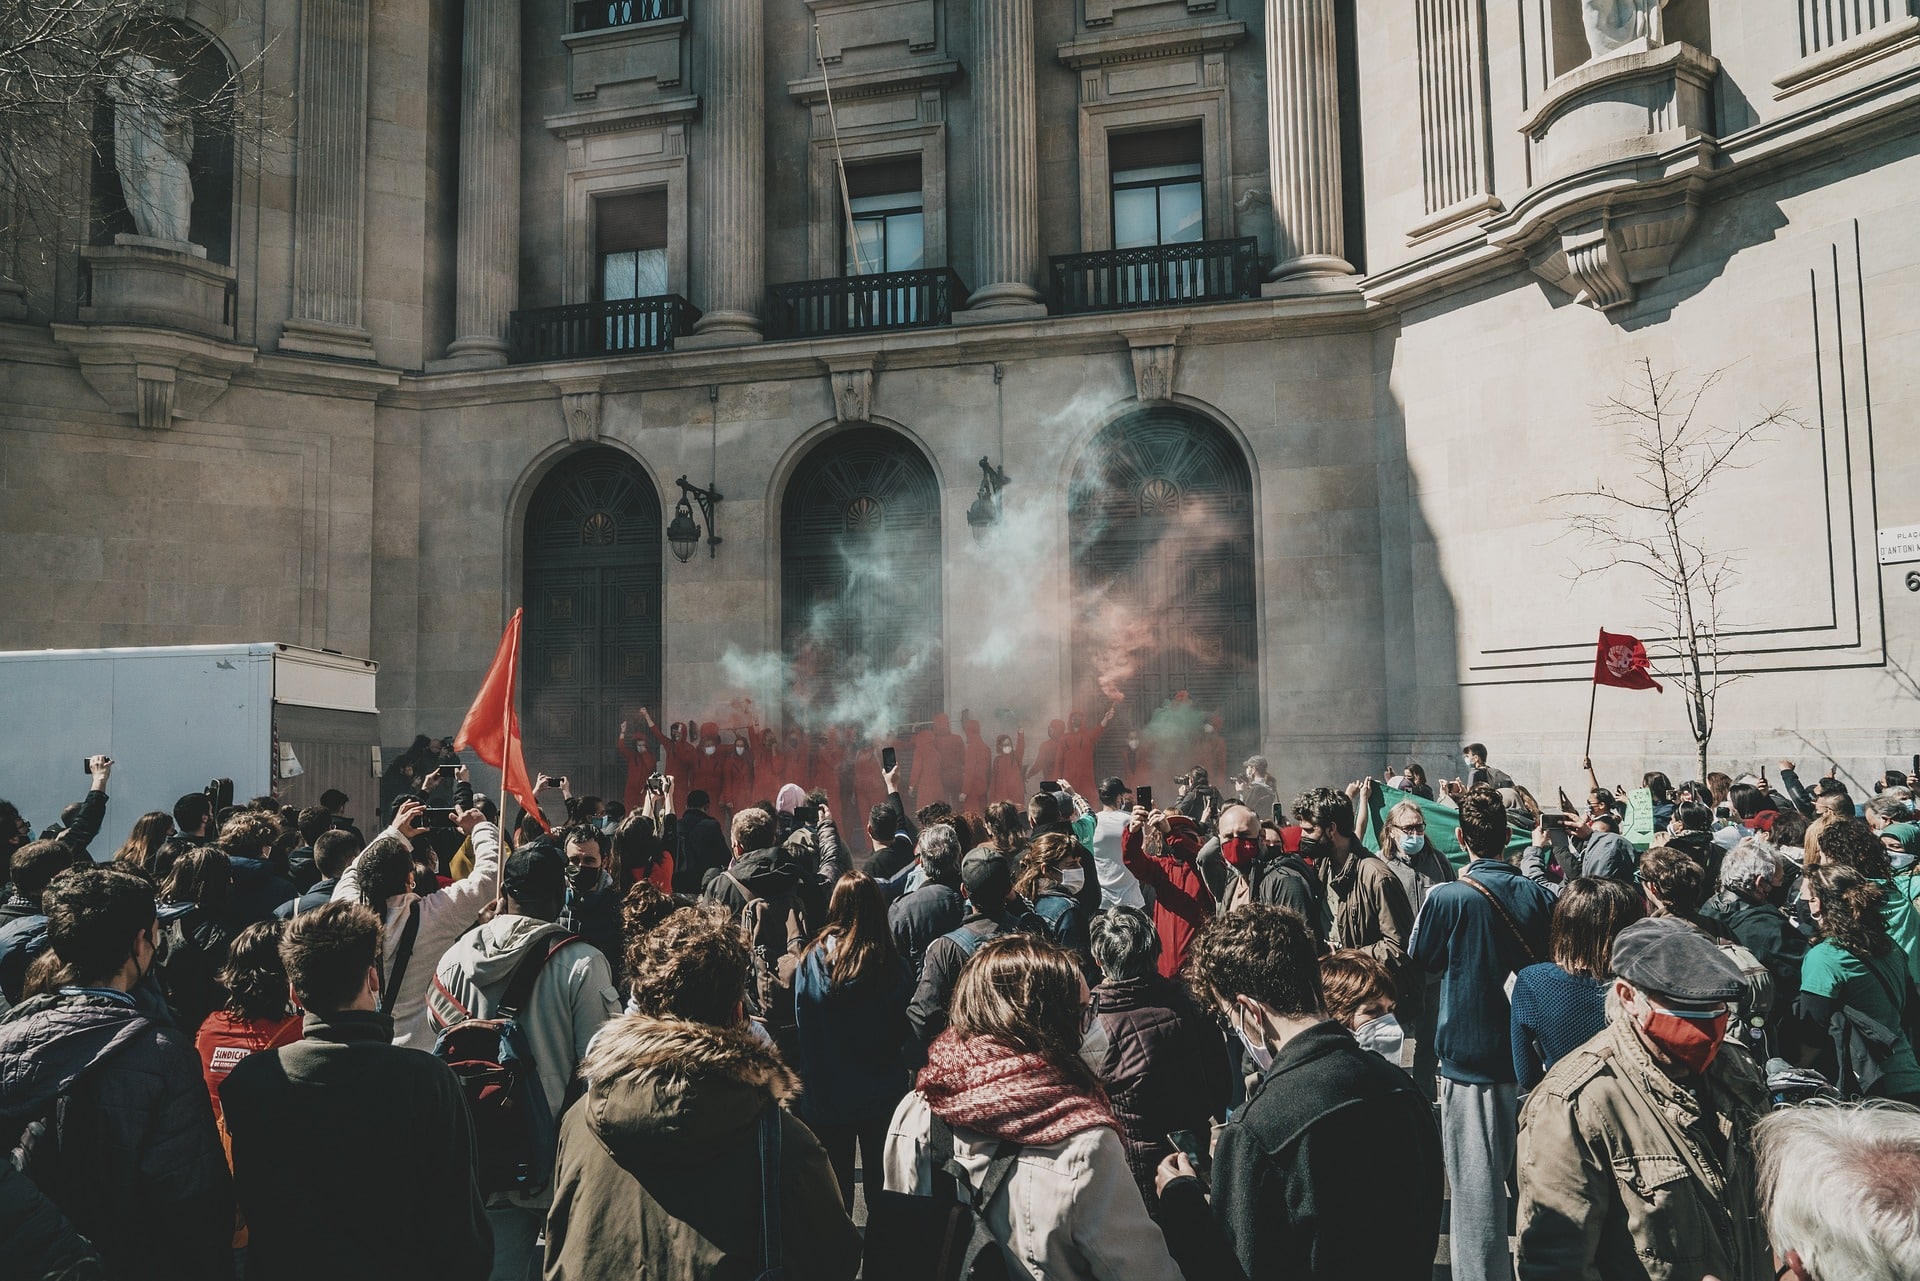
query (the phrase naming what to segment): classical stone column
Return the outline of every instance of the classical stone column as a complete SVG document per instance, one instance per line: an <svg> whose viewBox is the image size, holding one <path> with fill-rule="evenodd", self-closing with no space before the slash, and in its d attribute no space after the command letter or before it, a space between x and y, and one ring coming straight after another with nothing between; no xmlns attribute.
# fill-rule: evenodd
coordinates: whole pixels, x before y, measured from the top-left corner
<svg viewBox="0 0 1920 1281"><path fill-rule="evenodd" d="M1037 118L1032 0L978 0L973 6L976 23L974 93L979 158L976 209L976 288L967 302L971 313L956 320L990 321L1046 314L1036 282L1039 270Z"/></svg>
<svg viewBox="0 0 1920 1281"><path fill-rule="evenodd" d="M466 0L464 16L459 189L457 231L455 339L448 348L446 365L475 368L506 364L508 321L517 301L520 202L521 0Z"/></svg>
<svg viewBox="0 0 1920 1281"><path fill-rule="evenodd" d="M1345 258L1339 110L1339 87L1334 0L1266 0L1268 116L1276 266L1269 278L1276 281L1304 277L1351 275L1355 270Z"/></svg>
<svg viewBox="0 0 1920 1281"><path fill-rule="evenodd" d="M765 177L763 0L705 0L700 24L708 44L708 76L702 97L706 190L703 296L695 300L704 310L691 339L679 341L678 346L716 346L759 341L762 335L761 309L764 293Z"/></svg>
<svg viewBox="0 0 1920 1281"><path fill-rule="evenodd" d="M367 136L369 0L304 0L300 36L300 113L296 167L294 307L280 341L281 349L358 359L374 359L371 337L363 327L364 221Z"/></svg>

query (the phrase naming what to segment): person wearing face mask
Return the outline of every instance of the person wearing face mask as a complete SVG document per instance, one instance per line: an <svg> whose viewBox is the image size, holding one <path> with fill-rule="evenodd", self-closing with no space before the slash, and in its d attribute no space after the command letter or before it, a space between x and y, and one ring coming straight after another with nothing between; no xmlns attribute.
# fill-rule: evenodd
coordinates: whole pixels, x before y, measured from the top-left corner
<svg viewBox="0 0 1920 1281"><path fill-rule="evenodd" d="M1774 846L1760 837L1749 837L1733 847L1720 863L1720 890L1700 908L1701 916L1717 924L1748 950L1767 968L1774 980L1774 1010L1780 1014L1793 1010L1799 992L1801 968L1809 943L1786 914L1789 864ZM1794 1062L1803 1062L1793 1020L1775 1018L1769 1030L1771 1053Z"/></svg>
<svg viewBox="0 0 1920 1281"><path fill-rule="evenodd" d="M1395 981L1384 965L1364 952L1346 949L1322 957L1320 967L1327 1017L1351 1031L1359 1045L1398 1066L1401 1062L1406 1037L1399 1021Z"/></svg>
<svg viewBox="0 0 1920 1281"><path fill-rule="evenodd" d="M1138 783L1151 786L1155 784L1152 746L1145 741L1137 728L1128 728L1121 754L1121 773L1124 777L1134 779Z"/></svg>
<svg viewBox="0 0 1920 1281"><path fill-rule="evenodd" d="M598 949L613 970L618 971L622 949L619 908L623 890L611 864L611 839L594 826L583 824L566 829L558 836L567 868L567 884L558 923Z"/></svg>
<svg viewBox="0 0 1920 1281"><path fill-rule="evenodd" d="M1263 821L1273 818L1278 801L1277 781L1272 777L1267 757L1257 755L1247 759L1240 774L1233 781L1239 799Z"/></svg>
<svg viewBox="0 0 1920 1281"><path fill-rule="evenodd" d="M55 878L43 894L51 949L71 972L68 983L19 1004L0 1028L0 1061L7 1065L8 1088L0 1096L0 1127L10 1137L63 1106L69 1119L59 1143L38 1147L26 1171L106 1261L105 1276L191 1281L232 1274L233 1187L192 1036L157 1020L140 1006L139 990L155 959L158 935L152 884L124 870L79 868Z"/></svg>
<svg viewBox="0 0 1920 1281"><path fill-rule="evenodd" d="M1713 942L1674 917L1644 919L1624 928L1614 941L1607 1027L1554 1065L1528 1098L1517 1143L1519 1281L1658 1276L1681 1280L1763 1281L1774 1273L1756 1190L1752 1129L1769 1106L1765 1080L1743 1049L1726 1041L1729 1004L1742 987L1740 971Z"/></svg>
<svg viewBox="0 0 1920 1281"><path fill-rule="evenodd" d="M1316 1278L1325 1281L1430 1281L1441 1226L1443 1185L1439 1138L1428 1102L1403 1070L1360 1045L1348 1028L1328 1017L1314 936L1296 911L1256 904L1219 916L1196 939L1185 975L1201 1001L1211 1004L1259 1074L1246 1099L1213 1139L1210 1201L1186 1155L1169 1156L1157 1170L1161 1223L1186 1276L1274 1281Z"/></svg>
<svg viewBox="0 0 1920 1281"><path fill-rule="evenodd" d="M1511 775L1488 764L1488 753L1485 745L1477 742L1462 746L1462 762L1466 778L1471 779L1476 771L1484 772L1486 784L1497 789L1514 787Z"/></svg>
<svg viewBox="0 0 1920 1281"><path fill-rule="evenodd" d="M1184 815L1136 806L1122 837L1122 858L1127 870L1153 894L1152 914L1161 945L1159 972L1169 979L1180 972L1193 938L1215 912L1216 902L1195 861L1201 844L1197 827Z"/></svg>
<svg viewBox="0 0 1920 1281"><path fill-rule="evenodd" d="M1083 966L1088 964L1088 923L1100 909L1101 888L1097 879L1088 875L1085 865L1085 850L1076 839L1063 833L1047 833L1028 846L1014 889L1046 924L1050 940L1080 956Z"/></svg>
<svg viewBox="0 0 1920 1281"><path fill-rule="evenodd" d="M1292 811L1301 828L1301 851L1323 850L1332 919L1331 942L1337 948L1362 950L1380 961L1396 979L1408 964L1406 945L1413 923L1413 912L1401 883L1385 862L1361 843L1355 831L1353 797L1360 789L1357 783L1344 795L1323 787L1298 798Z"/></svg>
<svg viewBox="0 0 1920 1281"><path fill-rule="evenodd" d="M1099 1034L1104 1038L1104 1055L1086 1054L1100 1075L1116 1113L1122 1121L1127 1158L1150 1214L1159 1214L1154 1175L1160 1163L1174 1151L1167 1136L1185 1131L1207 1144L1215 1121L1225 1116L1229 1100L1229 1064L1220 1027L1204 1013L1183 984L1157 974L1158 937L1147 915L1133 909L1115 906L1093 920L1090 943L1100 982L1093 990Z"/></svg>
<svg viewBox="0 0 1920 1281"><path fill-rule="evenodd" d="M1024 804L1027 794L1027 781L1036 771L1025 764L1026 750L1026 736L1023 728L1013 737L1003 734L997 737L989 770L988 795L989 803Z"/></svg>
<svg viewBox="0 0 1920 1281"><path fill-rule="evenodd" d="M962 1194L979 1197L982 1224L1000 1251L1008 1275L1062 1281L1179 1281L1181 1276L1129 1173L1123 1131L1090 1060L1105 1061L1109 1055L1089 988L1073 955L1041 938L1015 933L982 942L954 987L950 1026L930 1046L928 1064L893 1115L886 1141L885 1186L889 1194L932 1196L941 1153L950 1150ZM876 1241L869 1235L869 1275L881 1273L874 1256Z"/></svg>

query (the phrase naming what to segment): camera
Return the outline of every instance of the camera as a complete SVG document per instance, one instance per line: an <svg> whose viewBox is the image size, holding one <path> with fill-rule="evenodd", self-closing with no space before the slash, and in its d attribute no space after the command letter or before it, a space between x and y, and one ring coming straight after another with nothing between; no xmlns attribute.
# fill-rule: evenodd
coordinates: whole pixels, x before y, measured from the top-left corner
<svg viewBox="0 0 1920 1281"><path fill-rule="evenodd" d="M819 806L808 804L803 804L795 807L793 814L796 823L802 826L811 827L817 825L820 815Z"/></svg>

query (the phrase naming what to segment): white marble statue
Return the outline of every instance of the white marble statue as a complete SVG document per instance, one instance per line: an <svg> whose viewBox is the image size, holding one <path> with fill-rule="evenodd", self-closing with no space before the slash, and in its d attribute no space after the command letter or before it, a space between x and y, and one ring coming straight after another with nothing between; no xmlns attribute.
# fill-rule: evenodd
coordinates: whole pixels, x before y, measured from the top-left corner
<svg viewBox="0 0 1920 1281"><path fill-rule="evenodd" d="M1581 0L1582 13L1591 55L1594 60L1605 58L1633 42L1644 40L1653 46L1663 43L1662 22L1663 0Z"/></svg>
<svg viewBox="0 0 1920 1281"><path fill-rule="evenodd" d="M192 118L181 102L179 75L142 55L131 54L121 60L119 74L108 85L107 93L114 103L114 155L125 199L139 236L187 244L193 195L189 172L194 140Z"/></svg>

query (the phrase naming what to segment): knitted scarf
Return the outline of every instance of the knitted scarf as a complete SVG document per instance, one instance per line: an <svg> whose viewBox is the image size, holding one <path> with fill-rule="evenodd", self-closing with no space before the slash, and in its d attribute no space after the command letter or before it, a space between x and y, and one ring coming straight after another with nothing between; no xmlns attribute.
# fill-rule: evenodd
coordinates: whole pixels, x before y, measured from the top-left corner
<svg viewBox="0 0 1920 1281"><path fill-rule="evenodd" d="M1020 1052L987 1037L962 1042L952 1031L945 1032L929 1046L927 1066L920 1071L916 1087L926 1099L932 1112L949 1125L980 1132L994 1139L1033 1146L1047 1146L1100 1126L1123 1132L1104 1098L1069 1080L1039 1054Z"/></svg>

